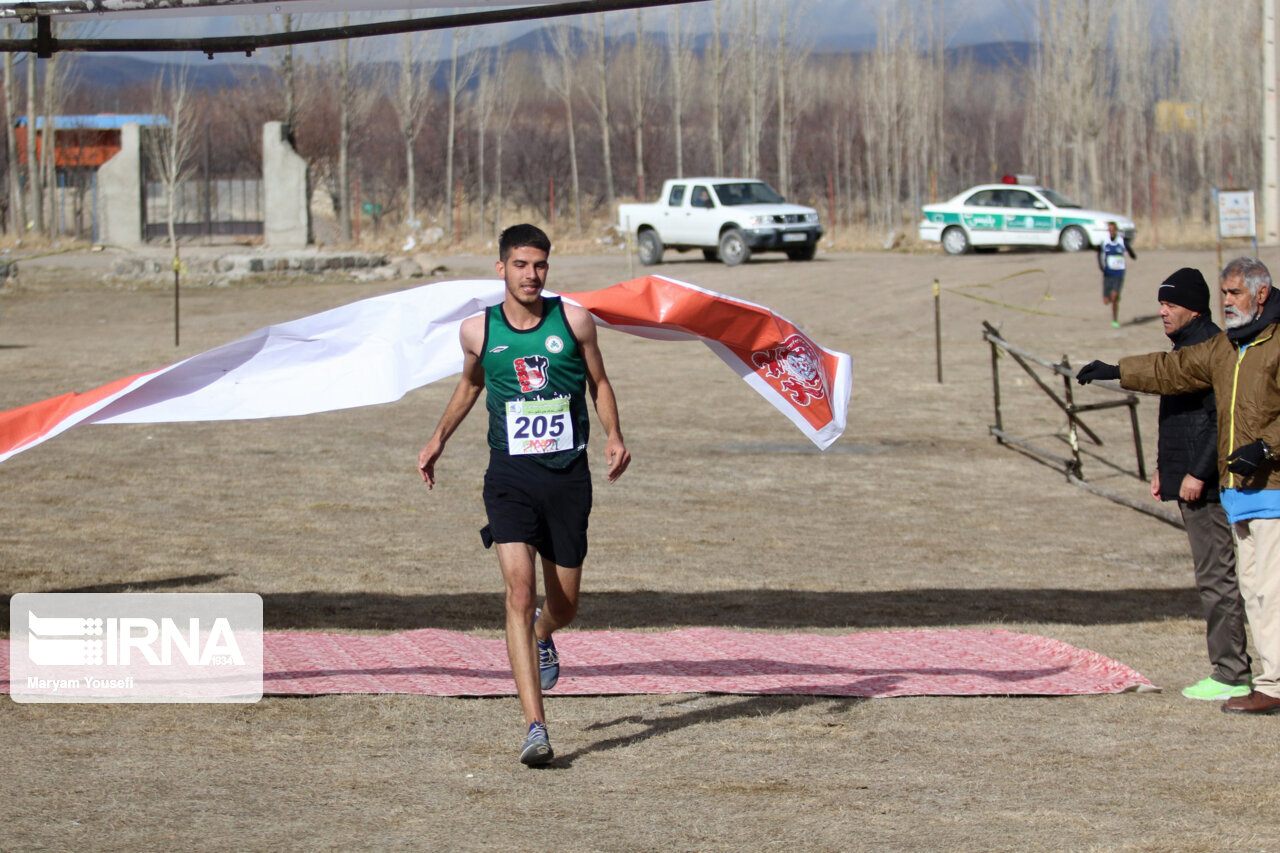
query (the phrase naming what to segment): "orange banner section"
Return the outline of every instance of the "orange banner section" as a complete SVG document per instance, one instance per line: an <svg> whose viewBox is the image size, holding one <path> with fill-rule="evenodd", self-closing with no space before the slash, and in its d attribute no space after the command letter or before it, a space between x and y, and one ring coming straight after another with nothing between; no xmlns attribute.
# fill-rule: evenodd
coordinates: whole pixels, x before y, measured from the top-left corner
<svg viewBox="0 0 1280 853"><path fill-rule="evenodd" d="M610 325L676 328L723 345L816 429L835 420L830 393L831 378L837 374L838 359L789 322L764 307L712 293L656 276L648 276L596 291L564 294Z"/></svg>
<svg viewBox="0 0 1280 853"><path fill-rule="evenodd" d="M147 373L118 379L85 392L72 392L0 413L0 452L14 451L47 435L71 416L121 391Z"/></svg>

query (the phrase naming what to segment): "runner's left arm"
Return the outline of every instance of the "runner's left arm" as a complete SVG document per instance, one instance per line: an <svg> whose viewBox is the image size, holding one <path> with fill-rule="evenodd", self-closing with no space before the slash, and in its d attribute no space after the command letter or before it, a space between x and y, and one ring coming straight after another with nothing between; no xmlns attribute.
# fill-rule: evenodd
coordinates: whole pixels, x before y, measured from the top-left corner
<svg viewBox="0 0 1280 853"><path fill-rule="evenodd" d="M608 480L613 483L626 469L632 459L622 436L615 394L606 372L598 343L596 326L589 312L577 306L566 305L566 317L577 340L586 366L588 388L593 400L598 417L607 437L605 451L608 467Z"/></svg>

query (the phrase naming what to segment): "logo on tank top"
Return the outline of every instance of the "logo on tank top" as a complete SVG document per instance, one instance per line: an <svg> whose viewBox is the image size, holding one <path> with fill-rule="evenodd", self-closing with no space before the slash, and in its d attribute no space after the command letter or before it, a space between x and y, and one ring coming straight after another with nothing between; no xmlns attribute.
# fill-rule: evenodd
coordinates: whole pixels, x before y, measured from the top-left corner
<svg viewBox="0 0 1280 853"><path fill-rule="evenodd" d="M548 352L555 354L560 353L564 348L564 342L558 335L549 335L545 341L545 347Z"/></svg>
<svg viewBox="0 0 1280 853"><path fill-rule="evenodd" d="M549 359L544 356L533 355L515 359L513 365L522 393L526 393L540 390L546 386L548 382Z"/></svg>

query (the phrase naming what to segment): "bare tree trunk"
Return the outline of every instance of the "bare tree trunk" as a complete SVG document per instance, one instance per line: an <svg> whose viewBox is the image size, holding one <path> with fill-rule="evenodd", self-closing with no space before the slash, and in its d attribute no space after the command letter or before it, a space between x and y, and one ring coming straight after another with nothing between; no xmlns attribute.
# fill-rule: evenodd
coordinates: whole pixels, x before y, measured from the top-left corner
<svg viewBox="0 0 1280 853"><path fill-rule="evenodd" d="M448 93L448 109L446 137L445 196L446 215L450 226L449 234L457 234L457 226L454 199L454 164L457 100L459 85L459 32L456 28L452 34L452 41Z"/></svg>
<svg viewBox="0 0 1280 853"><path fill-rule="evenodd" d="M418 222L417 202L419 193L417 182L416 145L428 101L430 81L436 64L425 59L430 43L425 43L422 34L405 34L402 38L402 51L396 96L393 100L405 155L406 184L405 221L410 227L415 227Z"/></svg>
<svg viewBox="0 0 1280 853"><path fill-rule="evenodd" d="M167 118L167 127L151 129L143 136L147 159L151 163L154 177L164 187L167 197L167 230L172 253L172 266L174 289L174 344L178 347L180 339L179 306L180 282L182 270L179 244L176 233L176 221L178 217L179 192L189 173L189 167L199 139L193 121L188 66L181 66L171 79L166 71L162 73L156 84L152 112Z"/></svg>
<svg viewBox="0 0 1280 853"><path fill-rule="evenodd" d="M684 110L683 101L685 84L684 73L687 60L684 54L682 24L679 6L675 6L672 13L672 23L668 35L669 64L672 76L672 114L673 121L676 177L684 178L683 117Z"/></svg>
<svg viewBox="0 0 1280 853"><path fill-rule="evenodd" d="M723 88L725 64L723 45L722 14L722 0L714 0L714 30L711 89L712 99L712 151L715 175L720 176L724 174L724 147L722 135L723 107Z"/></svg>
<svg viewBox="0 0 1280 853"><path fill-rule="evenodd" d="M405 216L406 223L412 228L417 224L416 202L417 198L416 167L415 156L418 122L418 108L415 61L413 46L414 34L406 34L403 38L404 51L402 58L400 102L403 109L400 116L402 136L405 149L406 189Z"/></svg>
<svg viewBox="0 0 1280 853"><path fill-rule="evenodd" d="M8 234L21 237L26 220L17 152L17 140L14 128L17 115L15 67L14 54L6 51L3 58L3 81L5 105L7 165L7 178L9 194L9 214L6 221ZM5 38L12 38L12 25L8 22L4 26Z"/></svg>
<svg viewBox="0 0 1280 853"><path fill-rule="evenodd" d="M343 242L350 244L353 238L351 199L351 185L349 156L353 103L353 88L350 55L350 41L345 39L339 42L339 150L338 185L340 231ZM342 13L342 26L347 26L349 21L349 13Z"/></svg>
<svg viewBox="0 0 1280 853"><path fill-rule="evenodd" d="M42 111L44 122L40 161L41 185L44 189L45 200L44 207L46 218L45 233L52 235L59 234L59 225L57 201L56 150L57 141L56 116L61 84L61 64L56 52L46 63L44 84L42 88Z"/></svg>
<svg viewBox="0 0 1280 853"><path fill-rule="evenodd" d="M37 160L37 134L36 130L37 118L36 75L36 55L28 53L27 82L27 158L28 210L30 217L29 223L37 233L44 233L44 221L40 180L40 171Z"/></svg>
<svg viewBox="0 0 1280 853"><path fill-rule="evenodd" d="M932 84L934 89L933 120L932 124L933 156L930 166L930 187L945 171L944 153L947 149L945 116L946 104L946 58L945 53L946 41L943 9L940 0L934 0L933 9L933 22L931 46L932 50ZM930 202L936 201L931 192ZM996 112L993 104L992 113Z"/></svg>
<svg viewBox="0 0 1280 853"><path fill-rule="evenodd" d="M504 202L503 173L504 141L520 102L518 94L512 91L511 81L512 75L512 61L501 54L496 64L497 76L495 83L497 98L495 136L496 140L495 165L494 233L495 237L502 231L502 221Z"/></svg>
<svg viewBox="0 0 1280 853"><path fill-rule="evenodd" d="M458 29L453 29L448 92L448 118L447 123L445 184L447 213L451 231L455 235L459 233L458 213L455 203L455 157L457 126L458 96L476 72L479 58L477 51L471 51L465 59L460 62L459 53L462 37Z"/></svg>
<svg viewBox="0 0 1280 853"><path fill-rule="evenodd" d="M292 45L286 45L282 52L280 63L280 69L283 80L285 103L285 121L288 132L292 134L297 124L297 111L298 113L294 65L294 49ZM282 17L283 30L286 34L293 31L293 16L285 13Z"/></svg>
<svg viewBox="0 0 1280 853"><path fill-rule="evenodd" d="M637 197L643 200L646 196L644 156L644 136L645 90L648 78L644 47L643 12L637 8L634 53L634 59L631 77L632 81L632 106L634 129L634 144L636 185Z"/></svg>
<svg viewBox="0 0 1280 853"><path fill-rule="evenodd" d="M781 9L778 18L778 38L776 56L777 122L776 148L778 191L785 197L791 196L790 179L790 154L788 140L791 119L788 113L787 91L788 87L787 16Z"/></svg>
<svg viewBox="0 0 1280 853"><path fill-rule="evenodd" d="M599 125L606 194L606 202L610 211L616 209L616 193L614 180L611 145L611 123L609 99L609 68L604 15L596 15L595 19L596 37L592 55L594 72L598 80L597 96L591 100Z"/></svg>
<svg viewBox="0 0 1280 853"><path fill-rule="evenodd" d="M571 184L576 230L580 235L582 228L581 195L576 146L575 120L573 111L574 81L572 32L568 24L562 21L553 25L549 31L548 40L552 56L542 62L541 67L543 79L549 89L561 99L565 115L565 122L571 172Z"/></svg>
<svg viewBox="0 0 1280 853"><path fill-rule="evenodd" d="M485 162L487 127L491 106L491 83L487 67L481 73L476 101L477 165L477 178L478 184L477 203L479 207L479 219L482 229L485 218L484 212L486 203Z"/></svg>
<svg viewBox="0 0 1280 853"><path fill-rule="evenodd" d="M747 154L745 168L748 177L758 177L760 168L759 155L759 143L761 134L758 31L758 17L757 0L748 0L749 29L748 38L748 100L747 107L748 121L746 145Z"/></svg>

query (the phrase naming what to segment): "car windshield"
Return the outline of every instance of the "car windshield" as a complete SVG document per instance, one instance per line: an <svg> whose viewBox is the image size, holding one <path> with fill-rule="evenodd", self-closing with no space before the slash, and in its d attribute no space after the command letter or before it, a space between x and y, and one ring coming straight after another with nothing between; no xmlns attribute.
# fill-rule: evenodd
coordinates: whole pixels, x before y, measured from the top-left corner
<svg viewBox="0 0 1280 853"><path fill-rule="evenodd" d="M733 206L763 203L780 203L785 200L764 182L746 182L722 184L715 185L714 189L721 204L725 206Z"/></svg>
<svg viewBox="0 0 1280 853"><path fill-rule="evenodd" d="M1082 206L1070 200L1053 190L1041 187L1040 192L1048 201L1057 207L1062 208L1080 208Z"/></svg>

